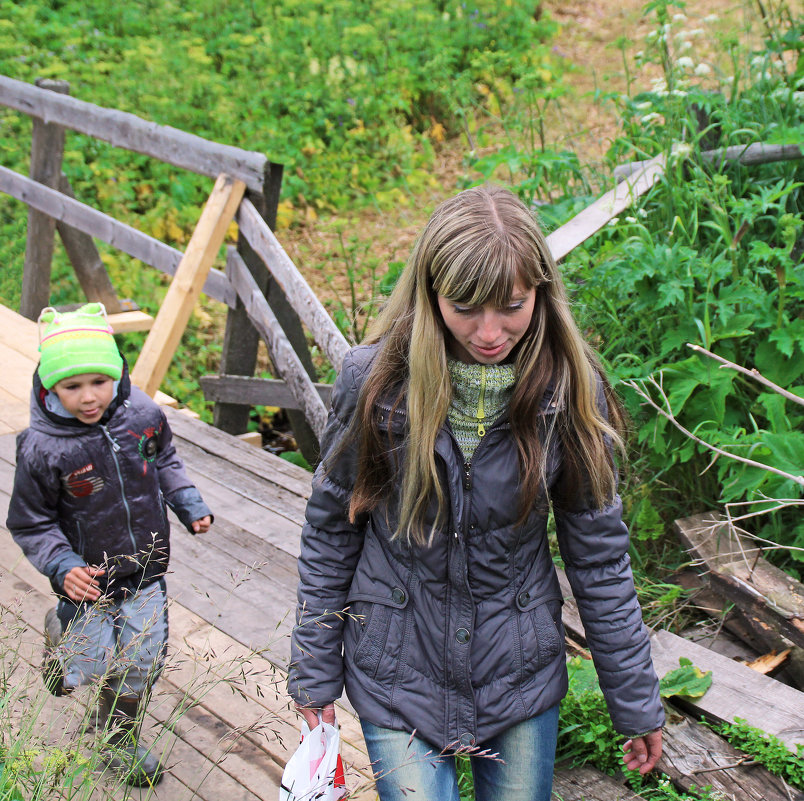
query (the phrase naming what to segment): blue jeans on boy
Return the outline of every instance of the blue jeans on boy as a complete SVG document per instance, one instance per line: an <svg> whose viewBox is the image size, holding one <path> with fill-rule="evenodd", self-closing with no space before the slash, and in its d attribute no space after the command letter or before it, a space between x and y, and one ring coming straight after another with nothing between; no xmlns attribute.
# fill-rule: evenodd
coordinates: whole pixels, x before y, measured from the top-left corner
<svg viewBox="0 0 804 801"><path fill-rule="evenodd" d="M145 586L126 599L102 599L98 602L76 605L65 599L59 601L58 612L64 634L58 645L58 655L64 669L63 685L68 691L102 676L109 689L124 697L142 697L158 677L164 661L168 633L166 592L164 580L160 579Z"/></svg>
<svg viewBox="0 0 804 801"><path fill-rule="evenodd" d="M550 801L558 726L559 706L557 705L542 714L515 725L474 748L470 753L476 801ZM426 742L406 732L382 728L361 720L364 737L375 776L380 801L459 801L455 757L450 753L443 754ZM479 751L488 754L475 756Z"/></svg>

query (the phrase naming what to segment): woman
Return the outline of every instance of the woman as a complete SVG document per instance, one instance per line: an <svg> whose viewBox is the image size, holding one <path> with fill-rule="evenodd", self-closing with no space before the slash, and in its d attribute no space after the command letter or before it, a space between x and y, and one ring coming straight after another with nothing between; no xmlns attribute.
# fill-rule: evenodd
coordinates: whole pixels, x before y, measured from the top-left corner
<svg viewBox="0 0 804 801"><path fill-rule="evenodd" d="M397 285L365 344L351 350L336 383L302 538L297 626L293 636L289 691L307 722L334 721L333 703L344 689L360 718L381 801L458 798L453 753L457 750L500 754L471 756L477 800L550 800L559 704L567 689L560 589L549 551L546 521L552 504L559 546L615 728L627 737L625 765L647 773L660 757L664 716L630 568L611 447L621 445L622 411L600 366L574 322L559 273L540 230L527 208L508 190L487 186L467 190L439 205L428 222Z"/></svg>

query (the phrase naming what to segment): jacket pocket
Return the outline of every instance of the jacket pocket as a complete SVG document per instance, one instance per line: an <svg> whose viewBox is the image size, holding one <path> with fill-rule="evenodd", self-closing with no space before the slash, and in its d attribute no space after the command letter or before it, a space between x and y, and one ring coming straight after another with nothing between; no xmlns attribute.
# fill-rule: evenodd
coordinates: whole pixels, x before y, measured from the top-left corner
<svg viewBox="0 0 804 801"><path fill-rule="evenodd" d="M522 602L517 602L520 609L520 631L522 639L523 667L526 672L538 672L563 653L563 625L561 621L561 609L562 603L561 599L552 598L523 607Z"/></svg>
<svg viewBox="0 0 804 801"><path fill-rule="evenodd" d="M355 636L353 658L354 665L371 678L376 678L381 658L385 652L394 609L386 604L359 601L352 604L350 610L354 623L349 627L353 629ZM345 645L348 649L348 640Z"/></svg>

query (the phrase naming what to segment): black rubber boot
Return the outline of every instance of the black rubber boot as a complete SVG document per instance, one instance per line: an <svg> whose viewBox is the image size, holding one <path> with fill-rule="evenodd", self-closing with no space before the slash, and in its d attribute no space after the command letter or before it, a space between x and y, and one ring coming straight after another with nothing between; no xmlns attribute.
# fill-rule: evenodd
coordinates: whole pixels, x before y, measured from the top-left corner
<svg viewBox="0 0 804 801"><path fill-rule="evenodd" d="M68 694L71 690L63 686L64 675L64 669L57 652L58 647L63 635L62 626L57 614L57 607L53 607L46 613L44 623L44 639L45 643L41 668L45 685L49 692L58 697Z"/></svg>
<svg viewBox="0 0 804 801"><path fill-rule="evenodd" d="M106 746L104 750L104 760L107 765L122 776L127 784L138 787L154 785L161 780L163 769L159 759L139 743L140 721L138 714L139 698L120 697L110 688L104 687L101 691L99 702L99 725L106 728Z"/></svg>

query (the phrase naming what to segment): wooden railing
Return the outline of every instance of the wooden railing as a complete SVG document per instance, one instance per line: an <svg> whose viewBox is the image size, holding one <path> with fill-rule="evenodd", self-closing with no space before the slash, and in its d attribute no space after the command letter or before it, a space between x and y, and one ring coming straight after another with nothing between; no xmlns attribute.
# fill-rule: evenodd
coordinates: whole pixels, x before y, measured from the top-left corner
<svg viewBox="0 0 804 801"><path fill-rule="evenodd" d="M91 237L100 239L174 278L131 375L151 395L158 389L197 298L202 291L229 306L219 375L200 378L206 397L215 402L215 425L231 433L245 432L250 404L280 405L288 411L296 438L306 458L313 460L326 419L329 388L313 382L314 371L301 322L308 328L317 344L337 371L349 345L273 233L283 168L262 154L208 141L194 135L70 97L65 82L41 81L36 87L0 75L0 103L34 117L30 178L0 166L0 190L29 205L28 236L20 312L33 319L50 300L50 268L55 230L60 234L87 298L104 302L111 313L122 309ZM66 127L218 180L184 253L76 200L61 163ZM619 214L656 183L665 171L666 155L618 168L620 183L546 238L554 258L560 259ZM799 146L776 148L758 145L711 152L712 159L739 159L750 162L802 157ZM240 227L237 248L229 248L225 273L211 267L233 215ZM263 339L280 380L253 379L259 337Z"/></svg>

